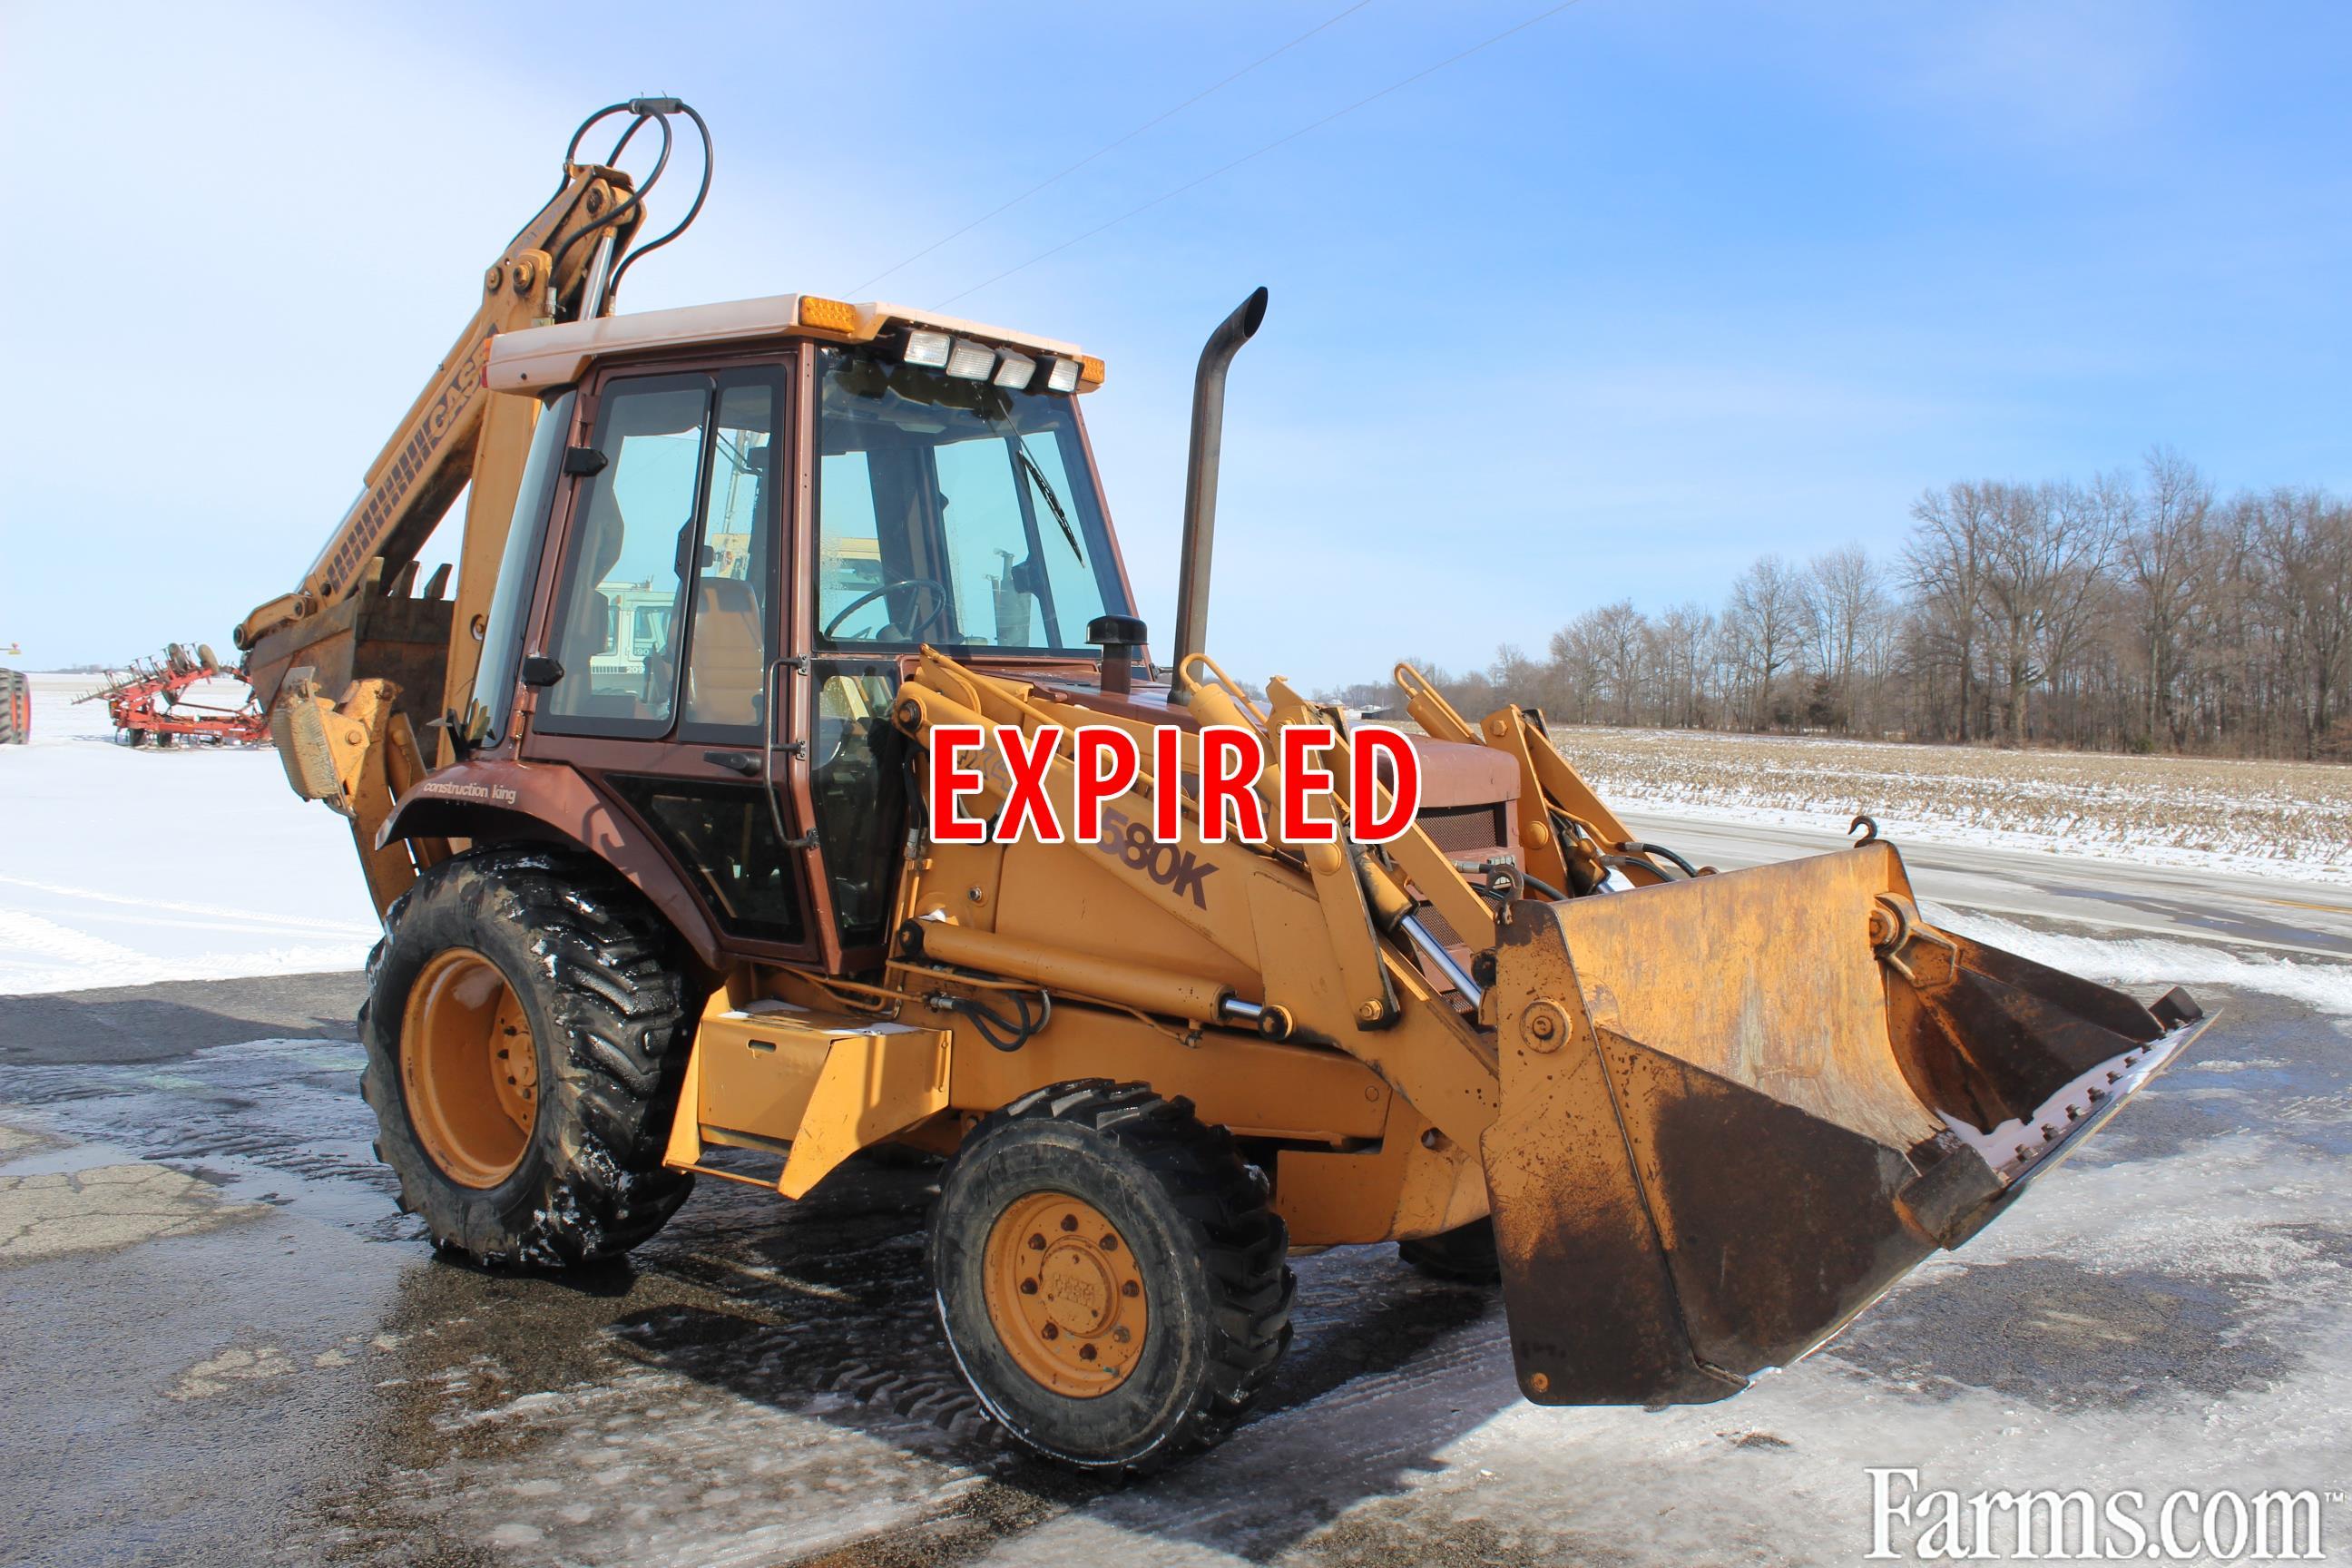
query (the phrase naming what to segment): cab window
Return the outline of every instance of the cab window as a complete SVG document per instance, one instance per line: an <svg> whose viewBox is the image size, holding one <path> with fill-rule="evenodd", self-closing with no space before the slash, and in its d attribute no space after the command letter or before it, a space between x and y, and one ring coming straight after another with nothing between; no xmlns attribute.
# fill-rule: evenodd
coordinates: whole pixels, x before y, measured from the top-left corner
<svg viewBox="0 0 2352 1568"><path fill-rule="evenodd" d="M720 377L702 510L702 533L694 587L684 710L686 731L696 737L756 739L764 716L772 620L774 454L775 408L781 389L762 373L758 380Z"/></svg>
<svg viewBox="0 0 2352 1568"><path fill-rule="evenodd" d="M818 647L845 650L919 645L1093 656L1085 639L1087 624L1101 614L1129 613L1069 395L1008 389L889 360L887 354L827 348L819 355Z"/></svg>
<svg viewBox="0 0 2352 1568"><path fill-rule="evenodd" d="M600 471L580 480L549 649L563 671L540 704L538 727L558 732L663 734L670 728L676 689L677 649L683 621L685 563L692 550L711 384L707 376L650 378L614 384L604 398L594 446L606 461Z"/></svg>
<svg viewBox="0 0 2352 1568"><path fill-rule="evenodd" d="M677 725L687 738L755 739L764 716L765 676L772 655L776 488L770 482L782 381L776 371L758 369L711 374L650 376L613 383L604 392L593 442L604 466L579 480L548 647L562 672L540 704L538 727L553 733L662 736Z"/></svg>

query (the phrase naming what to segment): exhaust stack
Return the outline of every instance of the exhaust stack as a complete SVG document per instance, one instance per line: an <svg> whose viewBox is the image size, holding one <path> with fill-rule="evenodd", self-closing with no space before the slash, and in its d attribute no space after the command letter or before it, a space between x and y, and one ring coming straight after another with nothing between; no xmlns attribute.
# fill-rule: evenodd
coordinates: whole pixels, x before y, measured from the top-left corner
<svg viewBox="0 0 2352 1568"><path fill-rule="evenodd" d="M1261 326L1268 300L1268 290L1261 286L1223 321L1205 343L1197 368L1190 438L1172 665L1180 669L1184 660L1205 647L1225 381L1231 361Z"/></svg>

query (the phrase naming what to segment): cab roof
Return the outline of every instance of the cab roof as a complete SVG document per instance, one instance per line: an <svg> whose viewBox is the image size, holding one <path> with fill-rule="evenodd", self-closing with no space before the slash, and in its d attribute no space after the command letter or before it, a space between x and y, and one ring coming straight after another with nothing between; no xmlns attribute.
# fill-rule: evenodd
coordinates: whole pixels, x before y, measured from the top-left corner
<svg viewBox="0 0 2352 1568"><path fill-rule="evenodd" d="M492 390L533 395L578 381L592 361L616 353L678 347L710 346L772 337L803 337L834 342L867 342L888 326L898 325L945 332L1038 355L1084 358L1076 344L887 302L853 304L804 294L784 294L756 299L678 308L518 330L498 335L490 342L485 382Z"/></svg>

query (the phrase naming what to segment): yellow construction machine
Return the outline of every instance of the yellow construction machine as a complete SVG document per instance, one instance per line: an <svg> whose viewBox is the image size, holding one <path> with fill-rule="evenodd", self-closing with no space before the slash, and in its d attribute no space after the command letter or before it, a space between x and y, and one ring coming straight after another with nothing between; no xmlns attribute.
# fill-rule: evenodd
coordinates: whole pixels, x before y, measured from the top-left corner
<svg viewBox="0 0 2352 1568"><path fill-rule="evenodd" d="M669 140L698 117L672 99L607 109L575 134L558 194L486 268L479 305L298 589L257 609L237 634L294 788L348 816L384 928L361 1024L382 1153L437 1242L493 1266L573 1266L645 1242L707 1173L803 1196L858 1151L890 1142L948 1156L929 1240L943 1333L980 1400L1022 1444L1080 1468L1140 1471L1223 1435L1267 1382L1291 1335L1291 1251L1396 1241L1423 1267L1500 1279L1520 1389L1543 1404L1707 1402L1815 1348L1926 1256L1966 1241L2184 1047L2200 1015L2178 991L2150 1005L1931 926L1888 843L1717 875L1635 839L1520 709L1468 720L1406 669L1422 795L1416 823L1389 843L1245 843L1201 824L1199 733L1235 726L1268 742L1258 790L1278 796L1284 731L1328 725L1337 821L1352 822L1349 717L1275 680L1253 696L1202 652L1224 374L1265 313L1262 289L1215 331L1201 358L1174 648L1153 658L1107 511L1079 407L1106 374L1078 345L897 306L792 294L687 309L615 314L614 287L646 251L645 187L577 153L599 124ZM1151 759L1088 838L947 843L913 784L944 726L1003 737L1115 726ZM415 584L417 552L461 490L468 496L455 583ZM966 810L992 816L1010 784L988 770Z"/></svg>

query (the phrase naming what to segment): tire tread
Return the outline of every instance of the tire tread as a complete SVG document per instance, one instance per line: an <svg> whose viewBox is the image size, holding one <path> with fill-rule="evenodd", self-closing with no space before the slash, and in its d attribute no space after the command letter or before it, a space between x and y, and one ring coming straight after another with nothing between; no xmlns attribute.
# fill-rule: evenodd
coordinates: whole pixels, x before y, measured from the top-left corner
<svg viewBox="0 0 2352 1568"><path fill-rule="evenodd" d="M435 1237L489 1265L578 1265L619 1256L656 1233L692 1190L693 1177L662 1168L660 1156L682 1075L691 1021L667 926L597 862L534 847L503 846L470 851L430 869L387 913L387 935L369 959L370 995L359 1011L359 1030L371 1056L362 1090L382 1119L388 1113L379 1096L398 1083L397 1042L371 1032L375 975L408 910L449 879L478 878L483 917L527 934L528 948L543 962L541 1001L562 1037L550 1043L574 1069L575 1116L560 1132L561 1156L547 1191L524 1221L501 1234ZM395 1168L403 1207L425 1212L410 1184L419 1175ZM558 1102L547 1096L541 1114Z"/></svg>
<svg viewBox="0 0 2352 1568"><path fill-rule="evenodd" d="M977 1143L992 1126L1043 1119L1081 1126L1112 1140L1132 1153L1158 1182L1190 1230L1210 1293L1210 1376L1174 1435L1148 1456L1121 1467L1126 1474L1142 1474L1221 1441L1240 1422L1273 1376L1293 1336L1297 1278L1287 1265L1287 1227L1268 1205L1266 1183L1241 1156L1227 1130L1203 1124L1185 1097L1163 1098L1146 1085L1097 1079L1068 1081L1031 1091L989 1115L971 1137Z"/></svg>

